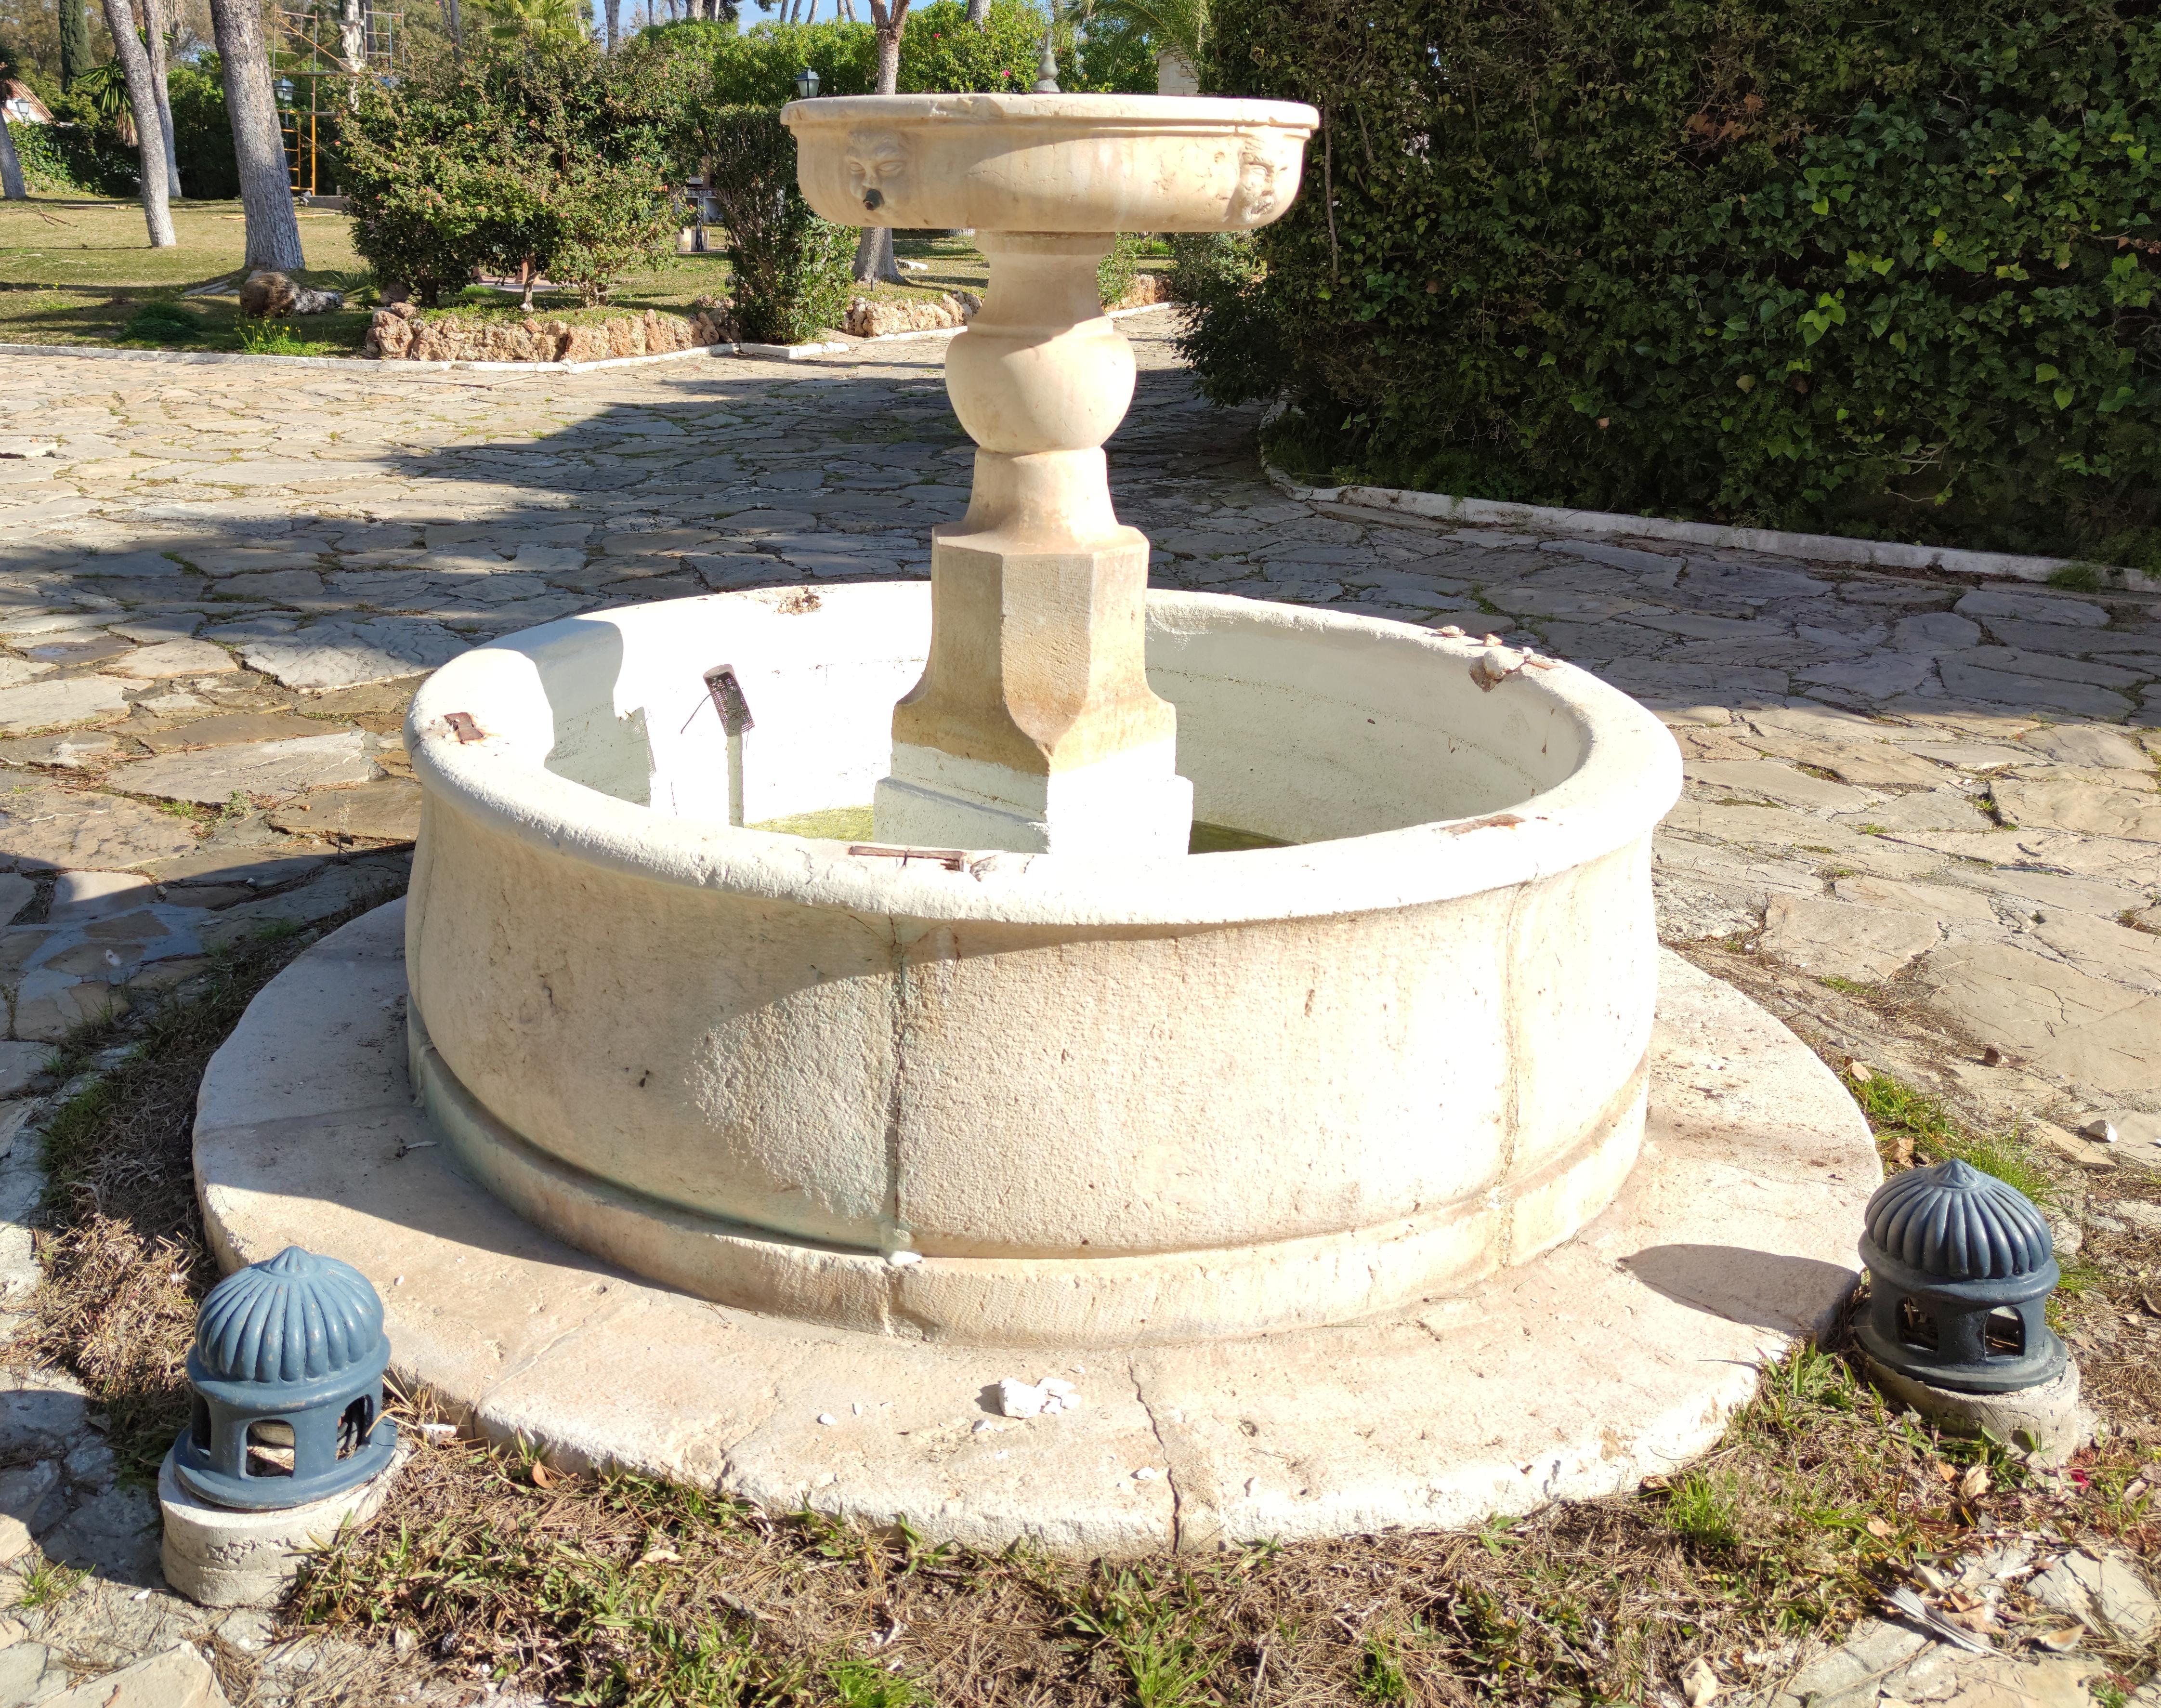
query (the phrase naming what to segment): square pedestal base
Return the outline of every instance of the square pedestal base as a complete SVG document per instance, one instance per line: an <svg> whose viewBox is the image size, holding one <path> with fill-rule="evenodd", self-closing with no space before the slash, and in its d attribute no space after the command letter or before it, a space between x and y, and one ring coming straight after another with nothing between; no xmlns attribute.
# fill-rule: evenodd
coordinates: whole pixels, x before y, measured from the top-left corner
<svg viewBox="0 0 2161 1708"><path fill-rule="evenodd" d="M895 743L892 773L876 785L873 796L873 831L881 841L901 845L1145 858L1174 857L1187 853L1192 820L1192 784L1174 773L1174 744L1164 741L1068 772L1035 776L913 745Z"/></svg>

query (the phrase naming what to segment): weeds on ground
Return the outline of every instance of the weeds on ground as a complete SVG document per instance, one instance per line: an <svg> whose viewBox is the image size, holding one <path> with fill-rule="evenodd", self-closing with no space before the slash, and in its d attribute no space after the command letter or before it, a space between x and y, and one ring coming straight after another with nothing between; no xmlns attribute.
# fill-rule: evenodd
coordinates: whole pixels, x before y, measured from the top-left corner
<svg viewBox="0 0 2161 1708"><path fill-rule="evenodd" d="M472 1677L513 1678L567 1702L627 1708L708 1703L939 1704L940 1708L1186 1708L1242 1701L1468 1705L1642 1700L1668 1691L1699 1655L1734 1687L1779 1684L1810 1634L1838 1637L1919 1565L1945 1565L1992 1533L2078 1523L2138 1550L2161 1542L2140 1477L2154 1474L2148 1449L2115 1440L2066 1484L2036 1475L2002 1445L1945 1439L1890 1407L1836 1353L1809 1346L1778 1364L1700 1466L1612 1499L1570 1503L1466 1531L1372 1537L1089 1566L1018 1549L993 1556L850 1527L810 1513L778 1519L716 1496L627 1476L556 1476L519 1454L453 1441L422 1452L373 1531L320 1561L293 1612L298 1623L383 1642L407 1627Z"/></svg>
<svg viewBox="0 0 2161 1708"><path fill-rule="evenodd" d="M243 318L236 323L235 331L241 350L250 354L297 356L336 354L328 346L301 339L290 327L282 323Z"/></svg>
<svg viewBox="0 0 2161 1708"><path fill-rule="evenodd" d="M37 1559L22 1575L14 1606L26 1609L49 1607L65 1599L90 1574L86 1569L72 1568L40 1558Z"/></svg>
<svg viewBox="0 0 2161 1708"><path fill-rule="evenodd" d="M196 1093L205 1066L256 992L321 930L252 940L216 956L187 995L168 998L129 1030L137 1047L54 1112L44 1123L42 1154L48 1177L37 1242L44 1274L10 1357L60 1367L77 1377L109 1419L107 1436L123 1478L148 1486L189 1412L184 1364L198 1304L219 1273L204 1243L193 1190L191 1141ZM95 1051L120 1036L123 1023L109 1015L74 1030L46 1065L64 1077L81 1070ZM325 930L374 904L372 899L325 924Z"/></svg>
<svg viewBox="0 0 2161 1708"><path fill-rule="evenodd" d="M1856 1067L1848 1070L1845 1081L1875 1133L1888 1169L1903 1168L1921 1161L1939 1162L1955 1158L1981 1172L2002 1179L2040 1205L2054 1205L2062 1195L2055 1179L2029 1143L2010 1135L1971 1131L1942 1101L1886 1073Z"/></svg>

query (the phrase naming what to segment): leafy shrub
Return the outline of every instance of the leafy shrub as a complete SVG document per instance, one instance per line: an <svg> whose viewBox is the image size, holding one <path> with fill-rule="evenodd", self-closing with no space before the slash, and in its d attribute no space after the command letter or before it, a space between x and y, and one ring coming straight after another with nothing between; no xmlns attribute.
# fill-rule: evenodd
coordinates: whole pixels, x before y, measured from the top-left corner
<svg viewBox="0 0 2161 1708"><path fill-rule="evenodd" d="M199 341L202 336L202 324L198 315L175 302L160 301L147 304L137 310L122 326L121 336L125 340L165 345Z"/></svg>
<svg viewBox="0 0 2161 1708"><path fill-rule="evenodd" d="M1097 272L1098 298L1106 308L1116 307L1122 302L1138 271L1138 262L1144 239L1138 234L1122 233L1117 235L1112 251L1099 263Z"/></svg>
<svg viewBox="0 0 2161 1708"><path fill-rule="evenodd" d="M747 341L777 343L803 342L824 328L838 325L846 310L856 237L853 229L825 221L812 212L797 189L795 142L773 108L737 107L714 116L709 134L712 151L709 180L726 228L737 322Z"/></svg>
<svg viewBox="0 0 2161 1708"><path fill-rule="evenodd" d="M585 39L520 37L508 42L475 41L460 61L424 61L393 85L367 86L342 138L343 177L355 221L354 245L382 279L405 284L431 306L487 265L508 271L529 263L538 273L575 287L588 305L603 301L624 272L659 263L670 253L676 221L669 185L685 174L680 96L663 56L636 48L608 56Z"/></svg>
<svg viewBox="0 0 2161 1708"><path fill-rule="evenodd" d="M175 153L185 193L191 200L237 199L239 180L233 141L217 55L207 51L193 63L173 65L169 72L168 87L174 122Z"/></svg>
<svg viewBox="0 0 2161 1708"><path fill-rule="evenodd" d="M1259 288L1263 271L1256 237L1250 233L1174 234L1169 242L1174 258L1170 280L1173 296L1185 308L1186 330L1179 341L1181 351L1197 369L1204 392L1216 401L1228 403L1271 396L1289 381L1281 333L1273 319L1274 305Z"/></svg>
<svg viewBox="0 0 2161 1708"><path fill-rule="evenodd" d="M737 35L705 26L705 39L711 45L711 100L721 107L778 106L795 98L793 80L806 66L819 72L821 96L866 94L875 87L876 57L874 34L868 24L831 23L805 24L759 23Z"/></svg>
<svg viewBox="0 0 2161 1708"><path fill-rule="evenodd" d="M968 23L963 0L935 0L910 12L903 37L897 84L899 92L1027 92L1036 78L1044 22L1041 11L1018 0L992 0L982 28Z"/></svg>
<svg viewBox="0 0 2161 1708"><path fill-rule="evenodd" d="M1212 396L1228 401L1289 386L1310 440L1370 476L1471 493L2021 548L2161 553L2161 347L2153 291L2161 258L2161 27L2150 9L2097 0L1680 0L1648 8L1581 0L1262 0L1219 12L1206 80L1220 93L1304 98L1325 111L1296 204L1256 239L1249 269L1222 250L1196 303L1189 348Z"/></svg>
<svg viewBox="0 0 2161 1708"><path fill-rule="evenodd" d="M140 187L137 151L121 143L115 134L69 122L48 124L16 124L9 128L27 181L34 188L65 194L121 198L133 197Z"/></svg>

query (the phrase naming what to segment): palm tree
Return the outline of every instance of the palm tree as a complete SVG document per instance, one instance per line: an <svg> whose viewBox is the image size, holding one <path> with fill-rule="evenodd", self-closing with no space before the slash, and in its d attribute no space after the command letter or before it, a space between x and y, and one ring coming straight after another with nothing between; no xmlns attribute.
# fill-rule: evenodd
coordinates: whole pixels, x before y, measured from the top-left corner
<svg viewBox="0 0 2161 1708"><path fill-rule="evenodd" d="M1066 16L1090 34L1113 39L1124 36L1142 36L1156 50L1159 60L1166 56L1179 64L1190 77L1198 79L1208 33L1208 0L1069 0Z"/></svg>
<svg viewBox="0 0 2161 1708"><path fill-rule="evenodd" d="M523 39L585 39L586 29L582 12L570 0L474 0L473 10L485 23L489 37L501 43Z"/></svg>

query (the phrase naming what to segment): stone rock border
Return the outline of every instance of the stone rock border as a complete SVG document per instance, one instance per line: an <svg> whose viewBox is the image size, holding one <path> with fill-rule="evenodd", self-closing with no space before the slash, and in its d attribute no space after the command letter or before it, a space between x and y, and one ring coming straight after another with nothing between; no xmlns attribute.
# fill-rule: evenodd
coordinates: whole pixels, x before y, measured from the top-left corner
<svg viewBox="0 0 2161 1708"><path fill-rule="evenodd" d="M404 903L368 914L309 950L260 994L205 1075L194 1142L198 1187L212 1244L228 1268L296 1242L357 1264L383 1294L398 1377L430 1388L476 1433L526 1440L567 1466L610 1463L721 1489L776 1510L814 1509L995 1549L1017 1539L1085 1556L1454 1524L1625 1489L1706 1449L1755 1388L1759 1366L1836 1318L1855 1281L1854 1239L1880 1169L1865 1122L1827 1069L1763 1010L1672 956L1664 956L1645 1157L1613 1207L1568 1244L1459 1296L1342 1328L1126 1351L1003 1351L830 1330L721 1307L637 1280L544 1237L459 1174L414 1105L404 1048ZM996 1414L997 1383L1048 1376L1074 1384L1078 1408L1026 1419Z"/></svg>
<svg viewBox="0 0 2161 1708"><path fill-rule="evenodd" d="M1932 570L1955 575L2043 582L2061 570L2083 566L2082 560L1961 549L1775 530L1726 527L1652 517L1506 503L1402 489L1362 486L1315 487L1303 484L1273 464L1263 464L1268 480L1278 492L1297 501L1513 530L1560 530L1586 534L1669 540L1710 548L1736 549L1787 555L1819 562L1857 564L1897 569ZM2096 565L2105 574L2123 577L2122 591L2161 591L2161 582L2139 570Z"/></svg>
<svg viewBox="0 0 2161 1708"><path fill-rule="evenodd" d="M896 331L857 339L847 347L919 339L952 336L965 329L964 325L956 325ZM1174 306L1173 301L1167 300L1106 310L1104 318L1116 320Z"/></svg>
<svg viewBox="0 0 2161 1708"><path fill-rule="evenodd" d="M922 338L950 336L964 329L956 326L897 332L850 341L834 340L788 345L742 342L698 346L674 351L581 362L373 361L366 357L299 357L239 352L121 349L76 345L0 342L0 355L174 362L190 365L265 363L344 368L365 362L371 372L412 372L461 371L534 372L581 372L708 357L728 356L791 362L846 353L862 346ZM1107 310L1108 319L1155 311L1169 305L1154 304Z"/></svg>

